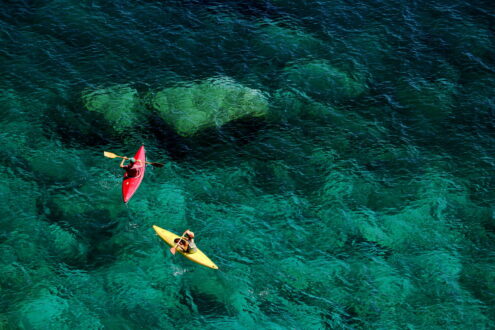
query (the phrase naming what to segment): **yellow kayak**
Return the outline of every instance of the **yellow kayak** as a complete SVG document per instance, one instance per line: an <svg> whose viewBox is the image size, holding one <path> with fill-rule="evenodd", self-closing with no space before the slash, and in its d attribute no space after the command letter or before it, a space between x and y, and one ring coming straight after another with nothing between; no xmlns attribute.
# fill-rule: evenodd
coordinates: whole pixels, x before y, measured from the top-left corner
<svg viewBox="0 0 495 330"><path fill-rule="evenodd" d="M190 260L197 263L210 268L214 269L218 269L218 266L213 263L203 252L198 249L197 252L192 254L183 252L178 248L177 251ZM161 228L153 224L153 228L156 232L169 246L173 247L177 244L173 242L176 238L180 238L180 236L168 231Z"/></svg>

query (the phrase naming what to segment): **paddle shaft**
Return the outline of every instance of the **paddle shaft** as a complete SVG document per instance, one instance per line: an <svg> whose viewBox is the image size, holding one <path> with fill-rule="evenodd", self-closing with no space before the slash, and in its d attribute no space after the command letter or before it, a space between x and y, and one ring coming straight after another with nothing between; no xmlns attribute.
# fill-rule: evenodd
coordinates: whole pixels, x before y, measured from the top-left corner
<svg viewBox="0 0 495 330"><path fill-rule="evenodd" d="M188 230L186 230L180 238L176 245L174 245L176 246L172 248L171 247L170 252L175 255L176 250L180 243L184 238Z"/></svg>
<svg viewBox="0 0 495 330"><path fill-rule="evenodd" d="M110 158L122 158L127 160L130 158L126 157L117 155L113 153L104 151L104 156ZM160 163L144 161L145 164L149 164L158 167L163 167L164 165ZM135 161L143 162L143 161L142 161L138 159L138 160Z"/></svg>

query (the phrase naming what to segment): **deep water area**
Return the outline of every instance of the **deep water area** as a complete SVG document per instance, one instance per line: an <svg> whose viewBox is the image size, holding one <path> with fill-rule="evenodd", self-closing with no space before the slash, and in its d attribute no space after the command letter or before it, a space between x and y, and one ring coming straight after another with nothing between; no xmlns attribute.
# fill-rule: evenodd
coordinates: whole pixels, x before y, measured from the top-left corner
<svg viewBox="0 0 495 330"><path fill-rule="evenodd" d="M495 7L493 0L373 0L369 1L319 0L253 0L249 1L167 0L25 0L0 2L0 130L2 183L0 187L0 329L494 329L495 321ZM164 163L163 168L148 166L141 186L127 205L122 202L120 160L103 157L103 150L130 157L144 143L149 161ZM196 244L220 269L212 270L170 253L169 248L154 232L153 224L178 234L189 228L196 233Z"/></svg>

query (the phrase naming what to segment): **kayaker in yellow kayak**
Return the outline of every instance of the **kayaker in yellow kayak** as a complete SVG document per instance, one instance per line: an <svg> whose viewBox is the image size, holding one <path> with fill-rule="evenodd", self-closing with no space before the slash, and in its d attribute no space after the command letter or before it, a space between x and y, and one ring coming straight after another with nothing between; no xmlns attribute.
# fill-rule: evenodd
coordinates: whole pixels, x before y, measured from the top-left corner
<svg viewBox="0 0 495 330"><path fill-rule="evenodd" d="M134 157L130 157L132 158L129 158L129 163L128 165L124 165L124 163L126 159L124 158L120 164L120 167L124 169L127 173L128 177L137 177L139 173L138 168L134 168L134 166L136 163L136 161Z"/></svg>
<svg viewBox="0 0 495 330"><path fill-rule="evenodd" d="M197 252L197 247L194 241L194 237L195 237L194 233L187 229L183 236L185 238L179 239L181 238L176 238L173 243L178 243L180 239L179 249L180 247L181 251L186 253L193 254Z"/></svg>

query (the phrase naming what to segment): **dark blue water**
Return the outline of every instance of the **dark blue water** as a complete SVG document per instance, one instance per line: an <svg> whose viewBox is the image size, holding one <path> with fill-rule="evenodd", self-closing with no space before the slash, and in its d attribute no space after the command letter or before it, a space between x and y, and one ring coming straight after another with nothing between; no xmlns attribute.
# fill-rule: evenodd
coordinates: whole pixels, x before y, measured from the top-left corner
<svg viewBox="0 0 495 330"><path fill-rule="evenodd" d="M495 327L495 195L493 191L495 162L495 6L489 1L282 1L25 1L3 1L0 5L0 139L2 147L0 245L0 329L156 329L186 327L200 328L389 329L486 329ZM103 150L131 157L142 143L146 146L148 160L166 164L161 168L148 167L143 183L127 206L121 202L122 173L117 160L103 157ZM198 246L220 269L207 269L167 250L168 246L155 235L152 224L179 234L188 228L195 232Z"/></svg>

